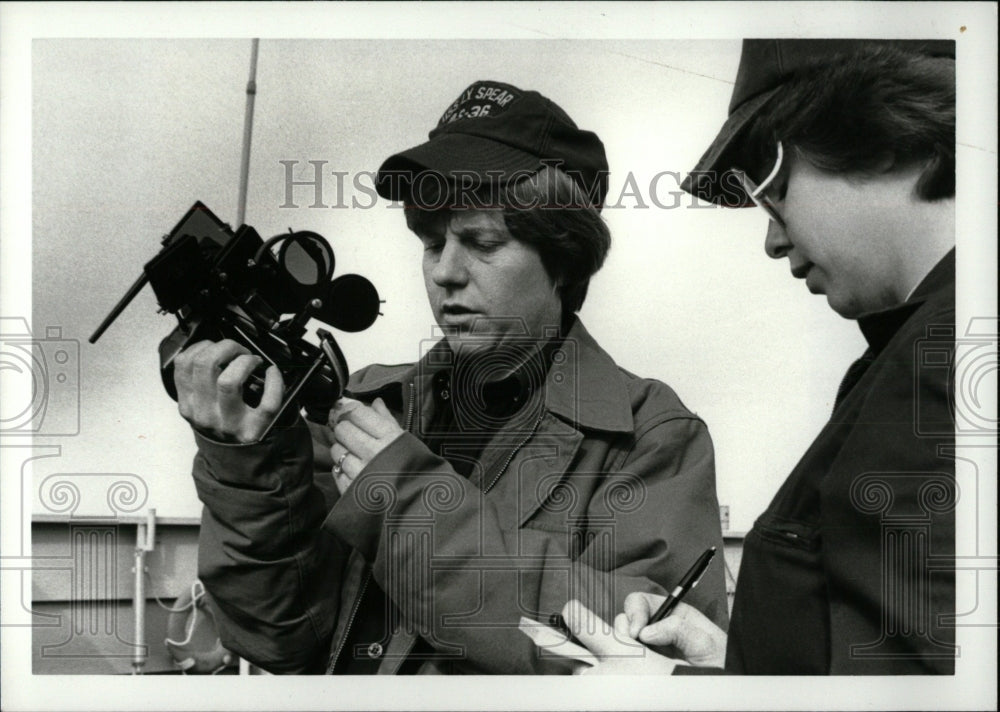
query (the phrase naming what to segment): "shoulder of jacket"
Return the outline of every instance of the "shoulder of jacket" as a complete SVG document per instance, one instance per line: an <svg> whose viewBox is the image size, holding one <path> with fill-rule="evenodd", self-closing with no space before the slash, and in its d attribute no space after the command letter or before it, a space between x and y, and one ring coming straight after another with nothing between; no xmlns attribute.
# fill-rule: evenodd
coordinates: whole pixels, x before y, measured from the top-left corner
<svg viewBox="0 0 1000 712"><path fill-rule="evenodd" d="M667 384L657 379L640 377L620 367L619 373L626 387L637 427L647 424L655 424L675 419L691 419L704 422L699 416L687 408L677 393Z"/></svg>
<svg viewBox="0 0 1000 712"><path fill-rule="evenodd" d="M347 390L356 393L366 392L379 389L393 382L401 382L413 367L413 363L395 364L390 365L377 363L366 366L351 374L348 385Z"/></svg>
<svg viewBox="0 0 1000 712"><path fill-rule="evenodd" d="M920 305L893 336L882 353L881 361L900 367L906 366L913 359L901 359L897 357L900 353L912 353L915 348L919 350L922 343L937 348L953 348L956 340L959 335L954 300L940 297L929 299Z"/></svg>

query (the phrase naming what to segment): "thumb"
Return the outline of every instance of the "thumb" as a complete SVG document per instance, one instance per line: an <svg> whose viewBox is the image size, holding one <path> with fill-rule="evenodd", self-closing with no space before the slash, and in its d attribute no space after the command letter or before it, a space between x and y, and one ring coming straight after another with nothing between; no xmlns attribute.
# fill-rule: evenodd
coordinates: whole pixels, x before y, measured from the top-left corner
<svg viewBox="0 0 1000 712"><path fill-rule="evenodd" d="M328 424L333 427L342 419L346 417L352 411L362 404L359 401L342 395L333 405L330 411L328 419Z"/></svg>
<svg viewBox="0 0 1000 712"><path fill-rule="evenodd" d="M675 645L682 650L686 647L683 643L690 635L690 625L678 616L670 616L657 623L643 627L639 632L637 639L648 645L655 645L660 646Z"/></svg>
<svg viewBox="0 0 1000 712"><path fill-rule="evenodd" d="M661 596L644 592L633 592L627 596L624 602L624 612L627 618L629 636L635 639L638 638L639 631L646 626L653 613L665 599Z"/></svg>
<svg viewBox="0 0 1000 712"><path fill-rule="evenodd" d="M563 608L562 615L573 635L591 651L600 658L636 655L643 647L619 632L577 600L570 600Z"/></svg>
<svg viewBox="0 0 1000 712"><path fill-rule="evenodd" d="M640 631L639 640L651 645L673 645L691 664L723 667L727 645L726 634L702 613L691 606L681 603L673 614L654 624L647 626Z"/></svg>
<svg viewBox="0 0 1000 712"><path fill-rule="evenodd" d="M385 417L389 418L394 419L394 418L382 399L383 398L376 398L372 404L372 408L379 414Z"/></svg>

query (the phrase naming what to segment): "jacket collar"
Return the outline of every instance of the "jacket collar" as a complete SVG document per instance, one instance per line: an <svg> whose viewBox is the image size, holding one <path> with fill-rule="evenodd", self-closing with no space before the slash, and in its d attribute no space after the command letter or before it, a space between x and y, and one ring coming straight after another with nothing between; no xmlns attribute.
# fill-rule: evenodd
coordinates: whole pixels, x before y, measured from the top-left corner
<svg viewBox="0 0 1000 712"><path fill-rule="evenodd" d="M555 355L545 381L545 403L547 411L570 423L583 428L617 432L631 432L633 428L631 403L624 379L614 361L597 343L577 317L571 327L562 346ZM403 386L419 379L429 379L447 360L450 352L446 342L442 339L418 363L401 366L372 366L353 377L348 389L351 395L366 400L379 396L389 396L401 403ZM427 384L417 384L419 391Z"/></svg>
<svg viewBox="0 0 1000 712"><path fill-rule="evenodd" d="M903 324L921 305L939 294L949 290L953 293L955 286L955 250L953 247L935 266L921 282L906 301L901 304L888 309L864 315L858 318L858 324L870 347L877 352L881 351Z"/></svg>
<svg viewBox="0 0 1000 712"><path fill-rule="evenodd" d="M953 247L948 252L935 266L920 283L907 301L909 302L918 301L923 302L936 293L946 289L954 290L955 280L955 248Z"/></svg>

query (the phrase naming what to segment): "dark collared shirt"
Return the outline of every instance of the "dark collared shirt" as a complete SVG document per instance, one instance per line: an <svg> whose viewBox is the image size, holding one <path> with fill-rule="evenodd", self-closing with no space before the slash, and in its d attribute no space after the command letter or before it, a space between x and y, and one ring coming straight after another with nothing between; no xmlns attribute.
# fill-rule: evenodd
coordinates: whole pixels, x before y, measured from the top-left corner
<svg viewBox="0 0 1000 712"><path fill-rule="evenodd" d="M863 355L850 366L838 389L834 407L834 412L842 401L856 384L898 331L928 297L943 288L948 288L950 279L952 291L954 287L955 254L953 248L921 282L904 303L880 311L869 313L858 318L858 325L869 346Z"/></svg>
<svg viewBox="0 0 1000 712"><path fill-rule="evenodd" d="M554 339L527 355L514 348L500 354L495 350L475 359L437 372L432 379L435 403L434 417L419 436L434 453L448 460L458 473L466 477L471 476L485 446L500 429L511 426L527 431L544 407L543 387L553 355L562 339ZM508 368L511 363L518 364L513 368Z"/></svg>

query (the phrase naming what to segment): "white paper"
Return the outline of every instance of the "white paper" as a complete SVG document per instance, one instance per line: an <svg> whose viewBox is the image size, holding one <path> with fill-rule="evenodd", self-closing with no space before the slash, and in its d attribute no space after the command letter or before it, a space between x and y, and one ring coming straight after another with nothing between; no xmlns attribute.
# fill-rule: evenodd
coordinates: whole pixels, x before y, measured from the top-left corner
<svg viewBox="0 0 1000 712"><path fill-rule="evenodd" d="M599 661L590 651L571 641L566 634L544 624L522 616L518 628L523 632L539 647L550 653L575 660L590 665L596 665Z"/></svg>

